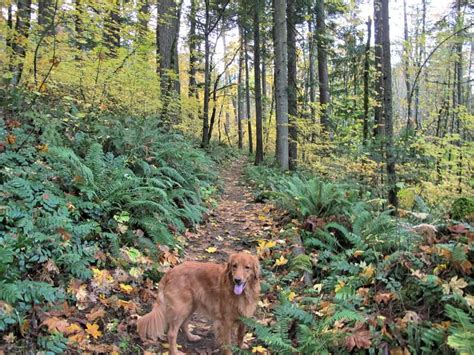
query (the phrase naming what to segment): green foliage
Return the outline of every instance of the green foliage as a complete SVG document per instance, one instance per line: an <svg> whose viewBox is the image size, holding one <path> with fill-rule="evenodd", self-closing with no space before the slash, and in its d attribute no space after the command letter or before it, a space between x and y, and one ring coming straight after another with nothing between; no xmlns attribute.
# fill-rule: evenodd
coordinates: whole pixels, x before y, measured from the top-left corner
<svg viewBox="0 0 474 355"><path fill-rule="evenodd" d="M65 299L64 290L72 278L85 280L91 277L91 267L98 263L97 253L109 252L118 257L121 247L135 247L145 255L157 256L160 246L166 245L173 248L181 248L175 235L200 222L207 206L203 198L209 199L216 190L216 164L211 155L197 148L194 140L179 133L159 129L156 118L143 119L114 116L82 116L81 120L73 119L57 124L64 113L61 107L40 111L18 112L18 120L8 126L0 126L0 139L4 140L7 134L16 137L0 156L0 302L6 302L6 312L0 311L0 329L4 331L28 317L33 305L44 307ZM50 352L63 352L61 339L52 336L39 339L40 348ZM216 159L226 159L230 154L223 147L216 155ZM27 118L38 117L33 123ZM41 132L35 123L42 125Z"/></svg>
<svg viewBox="0 0 474 355"><path fill-rule="evenodd" d="M279 237L291 243L293 233L299 233L307 253L290 259L286 265L265 277L265 293L285 288L292 291L292 297L288 297L289 291L283 292L288 298L280 297L280 303L271 310L274 318L269 326L253 325L257 338L273 352L326 353L348 353L347 341L352 335L363 337L371 353L382 343L388 344L389 348L405 347L412 353L450 353L454 350L467 354L472 348L472 308L467 304L473 300L459 296L473 291L469 259L473 246L464 238L453 236L427 249L426 243L433 243L413 233L408 223L393 216L392 211L379 209L376 200L362 201L351 186L332 183L297 175L267 173L261 168L247 168L248 177L258 189L267 188L274 193L273 198L293 217L299 217L302 223L293 222L284 227ZM313 275L314 287L303 287L301 275L303 271ZM284 247L274 246L271 257L275 260L286 253ZM363 349L362 345L355 340L354 351ZM458 233L468 233L466 227L461 227ZM293 350L284 348L292 345ZM299 272L297 278L291 275ZM272 265L274 260L266 263Z"/></svg>
<svg viewBox="0 0 474 355"><path fill-rule="evenodd" d="M451 217L454 219L458 220L462 220L470 215L474 215L474 199L472 198L466 197L462 197L457 199L453 202L453 204L451 210Z"/></svg>

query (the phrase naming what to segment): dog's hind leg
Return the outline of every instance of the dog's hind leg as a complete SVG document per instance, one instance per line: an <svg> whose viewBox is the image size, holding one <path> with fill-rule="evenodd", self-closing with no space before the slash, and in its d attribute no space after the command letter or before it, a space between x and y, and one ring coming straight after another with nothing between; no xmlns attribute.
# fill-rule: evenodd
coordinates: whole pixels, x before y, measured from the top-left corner
<svg viewBox="0 0 474 355"><path fill-rule="evenodd" d="M172 355L182 354L182 352L179 352L177 348L177 336L180 328L188 318L192 315L193 311L192 304L180 303L171 301L171 305L168 309L171 314L168 314L169 320L169 326L167 335L169 344L169 354Z"/></svg>
<svg viewBox="0 0 474 355"><path fill-rule="evenodd" d="M191 342L195 342L200 340L201 338L200 336L192 334L190 330L189 329L189 322L192 316L192 313L183 323L181 327L182 330L186 336L187 340Z"/></svg>

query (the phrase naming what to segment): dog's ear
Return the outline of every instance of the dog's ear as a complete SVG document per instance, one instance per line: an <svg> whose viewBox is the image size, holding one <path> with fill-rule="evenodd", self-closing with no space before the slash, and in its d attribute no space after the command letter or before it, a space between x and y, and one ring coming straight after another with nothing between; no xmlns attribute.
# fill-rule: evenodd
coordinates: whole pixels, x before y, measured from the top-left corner
<svg viewBox="0 0 474 355"><path fill-rule="evenodd" d="M228 277L232 278L232 265L234 257L234 254L231 254L229 257L228 261L226 265L226 273L230 276Z"/></svg>
<svg viewBox="0 0 474 355"><path fill-rule="evenodd" d="M257 280L260 279L260 265L259 260L257 256L253 256L254 261L253 262L253 269L255 277Z"/></svg>

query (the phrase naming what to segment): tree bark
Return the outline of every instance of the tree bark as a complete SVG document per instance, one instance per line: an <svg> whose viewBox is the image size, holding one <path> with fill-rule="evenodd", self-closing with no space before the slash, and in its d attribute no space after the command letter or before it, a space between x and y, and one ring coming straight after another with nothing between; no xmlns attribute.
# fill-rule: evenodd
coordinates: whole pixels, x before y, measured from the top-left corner
<svg viewBox="0 0 474 355"><path fill-rule="evenodd" d="M37 15L38 23L42 29L47 31L47 34L50 34L54 33L54 29L52 26L53 13L54 13L53 3L49 0L38 0L38 17Z"/></svg>
<svg viewBox="0 0 474 355"><path fill-rule="evenodd" d="M421 35L421 39L419 39L419 47L417 63L417 68L421 68L422 64L424 60L426 27L426 0L422 0L422 22ZM419 111L419 83L417 80L415 88L415 126L416 130L422 129L422 117Z"/></svg>
<svg viewBox="0 0 474 355"><path fill-rule="evenodd" d="M327 53L326 32L325 17L324 0L316 0L317 29L316 33L318 54L318 64L319 86L320 96L319 100L321 107L321 123L323 131L329 132L329 109L328 107L330 99L329 94L329 85L328 70Z"/></svg>
<svg viewBox="0 0 474 355"><path fill-rule="evenodd" d="M404 51L403 55L404 63L404 69L405 83L407 94L406 92L407 106L407 129L412 130L414 129L414 123L412 119L411 94L410 96L411 90L410 67L410 49L409 36L406 5L406 0L403 1L404 21Z"/></svg>
<svg viewBox="0 0 474 355"><path fill-rule="evenodd" d="M239 25L240 46L239 53L239 60L238 83L238 88L237 86L238 94L238 113L237 117L238 133L238 148L241 149L243 148L243 131L242 122L244 118L244 111L245 109L243 84L244 56L243 35L243 31L241 25Z"/></svg>
<svg viewBox="0 0 474 355"><path fill-rule="evenodd" d="M209 32L210 24L210 20L209 5L206 1L205 18L204 41L205 53L204 54L205 59L204 72L204 92L203 115L203 127L202 146L207 147L209 143L209 119L208 115L209 111L210 84L210 44L209 40L210 30Z"/></svg>
<svg viewBox="0 0 474 355"><path fill-rule="evenodd" d="M383 112L382 108L383 104L383 90L384 88L382 68L382 58L383 54L382 49L382 0L374 0L374 19L375 45L374 49L375 55L376 79L375 94L376 92L375 98L376 104L374 108L374 129L373 133L375 138L381 138L383 135Z"/></svg>
<svg viewBox="0 0 474 355"><path fill-rule="evenodd" d="M31 0L17 0L17 7L15 29L15 33L13 37L12 43L13 55L14 53L12 70L13 74L11 81L12 85L16 86L19 84L23 72L24 62L26 54L27 41L29 36L31 12Z"/></svg>
<svg viewBox="0 0 474 355"><path fill-rule="evenodd" d="M116 57L118 48L120 48L120 3L118 0L114 0L109 3L109 7L105 21L104 28L104 42L107 49L107 54L112 57Z"/></svg>
<svg viewBox="0 0 474 355"><path fill-rule="evenodd" d="M158 60L158 71L160 75L160 84L162 96L171 94L175 96L179 96L180 89L179 78L179 67L177 46L179 33L179 22L181 3L175 0L158 0L157 13L158 19L156 29L157 52Z"/></svg>
<svg viewBox="0 0 474 355"><path fill-rule="evenodd" d="M288 137L288 81L287 66L288 62L287 53L287 42L286 14L286 0L273 0L274 12L273 16L274 26L274 31L275 71L275 85L276 107L277 133L277 160L282 170L288 170L289 166Z"/></svg>
<svg viewBox="0 0 474 355"><path fill-rule="evenodd" d="M255 1L254 20L254 69L255 91L255 101L256 123L256 144L255 161L255 165L260 165L263 161L263 142L262 119L262 104L260 62L260 44L259 17L260 5L258 0Z"/></svg>
<svg viewBox="0 0 474 355"><path fill-rule="evenodd" d="M364 98L363 103L364 107L363 130L363 144L367 145L369 137L369 78L370 60L369 62L370 56L370 49L371 29L372 21L369 15L367 22L367 40L365 48L364 69L364 74L363 78L364 84Z"/></svg>
<svg viewBox="0 0 474 355"><path fill-rule="evenodd" d="M392 105L392 85L391 60L389 26L389 0L382 0L382 44L383 50L382 54L383 58L382 64L383 80L383 106L385 129L385 139L386 143L385 147L388 191L388 200L391 205L396 208L398 207L398 203L396 181L397 183L395 160L393 141L393 128Z"/></svg>
<svg viewBox="0 0 474 355"><path fill-rule="evenodd" d="M150 18L150 5L149 0L141 0L139 9L138 14L138 33L141 41L147 35L148 31L148 25Z"/></svg>
<svg viewBox="0 0 474 355"><path fill-rule="evenodd" d="M246 83L245 84L246 105L247 113L246 115L248 128L248 135L249 153L253 155L253 140L252 131L251 116L250 95L249 72L248 53L247 36L248 34L246 30L244 30L244 41L245 63L245 75L246 73L245 79Z"/></svg>
<svg viewBox="0 0 474 355"><path fill-rule="evenodd" d="M287 48L288 58L288 116L289 126L288 130L289 136L289 170L295 170L297 165L297 118L298 114L297 107L297 71L296 40L296 8L295 10L296 0L288 0L287 5L287 42L288 50Z"/></svg>
<svg viewBox="0 0 474 355"><path fill-rule="evenodd" d="M188 97L197 97L197 86L196 79L197 65L197 61L198 61L196 48L198 39L196 33L196 11L197 13L196 4L197 0L191 0L191 6L189 20L190 27L189 34L188 43L190 56L189 59L189 84Z"/></svg>
<svg viewBox="0 0 474 355"><path fill-rule="evenodd" d="M315 106L316 100L315 79L316 81L315 74L315 36L313 32L313 15L307 21L308 25L309 39L308 38L309 44L309 100L310 114L312 122L316 122L315 118L316 118ZM315 142L316 135L314 129L311 133L311 142ZM311 8L308 10L311 11Z"/></svg>

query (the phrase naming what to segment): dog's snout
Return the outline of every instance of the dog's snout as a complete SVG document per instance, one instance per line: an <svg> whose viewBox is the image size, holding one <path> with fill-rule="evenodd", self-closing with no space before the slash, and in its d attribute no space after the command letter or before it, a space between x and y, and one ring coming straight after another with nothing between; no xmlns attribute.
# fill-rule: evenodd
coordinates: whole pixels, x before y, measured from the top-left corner
<svg viewBox="0 0 474 355"><path fill-rule="evenodd" d="M234 282L238 285L240 285L242 282L241 278L234 278Z"/></svg>

